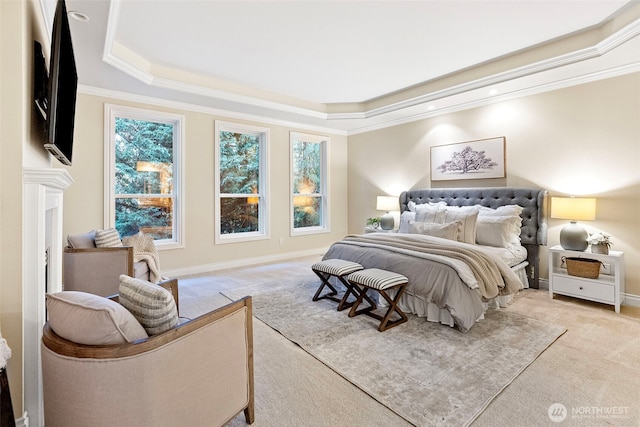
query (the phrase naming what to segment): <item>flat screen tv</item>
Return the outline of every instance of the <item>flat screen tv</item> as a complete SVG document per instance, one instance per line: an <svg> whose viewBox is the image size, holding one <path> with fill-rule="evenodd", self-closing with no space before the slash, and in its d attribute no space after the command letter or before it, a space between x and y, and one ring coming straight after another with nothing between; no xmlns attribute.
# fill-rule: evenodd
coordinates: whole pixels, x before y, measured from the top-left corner
<svg viewBox="0 0 640 427"><path fill-rule="evenodd" d="M51 52L49 72L47 112L46 118L47 128L47 139L44 146L51 153L62 163L66 165L71 165L72 159L77 83L77 74L69 23L66 6L64 0L58 0L57 6L54 18L51 42Z"/></svg>

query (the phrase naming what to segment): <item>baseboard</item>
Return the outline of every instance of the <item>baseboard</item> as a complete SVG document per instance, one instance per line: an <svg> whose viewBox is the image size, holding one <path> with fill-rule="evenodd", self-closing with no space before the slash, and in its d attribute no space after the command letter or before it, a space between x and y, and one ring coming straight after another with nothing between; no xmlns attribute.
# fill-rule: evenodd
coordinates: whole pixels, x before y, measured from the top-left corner
<svg viewBox="0 0 640 427"><path fill-rule="evenodd" d="M329 249L325 247L306 250L304 251L288 252L265 256L250 258L244 258L231 261L193 266L183 268L162 270L163 276L177 278L206 273L213 271L270 263L304 257L324 254Z"/></svg>
<svg viewBox="0 0 640 427"><path fill-rule="evenodd" d="M544 290L549 290L549 284L548 279L544 279L540 278L539 281L539 289Z"/></svg>
<svg viewBox="0 0 640 427"><path fill-rule="evenodd" d="M635 307L640 307L640 296L631 294L624 294L624 298L623 305L625 305Z"/></svg>
<svg viewBox="0 0 640 427"><path fill-rule="evenodd" d="M29 419L27 413L25 412L22 417L15 420L15 423L16 427L29 427Z"/></svg>

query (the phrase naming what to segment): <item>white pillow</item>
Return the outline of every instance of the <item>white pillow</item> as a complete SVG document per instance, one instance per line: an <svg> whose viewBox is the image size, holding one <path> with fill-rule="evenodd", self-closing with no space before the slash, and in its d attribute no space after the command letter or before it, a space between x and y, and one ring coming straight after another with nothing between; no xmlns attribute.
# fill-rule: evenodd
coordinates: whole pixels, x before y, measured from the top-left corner
<svg viewBox="0 0 640 427"><path fill-rule="evenodd" d="M521 220L519 216L479 216L477 220L476 233L476 243L480 245L508 248L515 244L520 245L520 228Z"/></svg>
<svg viewBox="0 0 640 427"><path fill-rule="evenodd" d="M446 205L436 205L422 204L415 206L416 212L416 221L418 222L437 223L441 224L445 222L444 215L444 209Z"/></svg>
<svg viewBox="0 0 640 427"><path fill-rule="evenodd" d="M447 206L444 210L445 213L443 223L448 223L456 221L461 221L457 238L458 241L472 244L476 244L476 225L479 212L476 207L455 207Z"/></svg>
<svg viewBox="0 0 640 427"><path fill-rule="evenodd" d="M416 213L410 211L406 211L401 214L400 218L400 222L399 226L398 233L409 233L409 221L415 221Z"/></svg>
<svg viewBox="0 0 640 427"><path fill-rule="evenodd" d="M452 240L457 240L458 230L460 226L460 222L459 221L443 224L409 221L408 227L411 234L422 234Z"/></svg>
<svg viewBox="0 0 640 427"><path fill-rule="evenodd" d="M107 298L92 294L76 291L63 291L58 293L46 294L46 305L49 324L55 333L65 339L79 344L92 345L104 345L121 344L149 337L144 329L131 313L123 306Z"/></svg>
<svg viewBox="0 0 640 427"><path fill-rule="evenodd" d="M417 204L413 201L409 201L407 204L408 209L412 212L416 212L416 206L430 206L434 207L439 206L446 206L446 202L443 201L434 203L435 202L429 202L425 204Z"/></svg>
<svg viewBox="0 0 640 427"><path fill-rule="evenodd" d="M520 215L524 209L522 206L516 205L509 205L501 206L495 209L484 207L477 205L480 211L479 216L520 216Z"/></svg>

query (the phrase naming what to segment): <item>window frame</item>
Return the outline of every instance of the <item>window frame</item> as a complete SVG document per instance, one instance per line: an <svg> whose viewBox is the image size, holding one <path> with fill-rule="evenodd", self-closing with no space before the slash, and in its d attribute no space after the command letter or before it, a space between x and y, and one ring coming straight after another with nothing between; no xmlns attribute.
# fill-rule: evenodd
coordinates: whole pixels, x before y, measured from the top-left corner
<svg viewBox="0 0 640 427"><path fill-rule="evenodd" d="M290 138L290 207L289 211L290 215L290 237L317 234L326 233L330 233L330 211L329 188L330 183L329 174L329 163L330 137L321 135L317 135L300 132L290 131ZM294 222L295 207L294 204L294 197L297 193L294 192L294 183L295 179L294 172L294 142L301 141L321 144L321 164L320 168L321 174L320 183L321 191L308 195L312 197L321 197L322 201L320 204L322 210L321 215L322 220L320 226L304 227L296 228Z"/></svg>
<svg viewBox="0 0 640 427"><path fill-rule="evenodd" d="M270 199L269 195L270 181L269 167L270 163L270 129L265 127L217 120L216 119L214 127L214 198L215 234L214 238L216 244L222 244L270 239ZM221 197L247 197L247 194L228 194L220 192L220 135L221 131L255 135L259 138L259 146L258 201L258 231L225 234L221 233Z"/></svg>
<svg viewBox="0 0 640 427"><path fill-rule="evenodd" d="M173 191L172 195L173 201L173 226L172 239L155 240L155 245L158 250L181 248L185 247L184 235L185 217L184 213L185 201L184 173L185 167L184 163L185 139L185 116L177 114L141 108L124 106L113 104L105 104L104 109L105 134L104 155L105 167L104 192L105 196L104 223L104 228L110 228L115 227L115 206L116 202L115 185L116 181L115 156L115 118L123 118L169 124L173 125L173 162L172 169Z"/></svg>

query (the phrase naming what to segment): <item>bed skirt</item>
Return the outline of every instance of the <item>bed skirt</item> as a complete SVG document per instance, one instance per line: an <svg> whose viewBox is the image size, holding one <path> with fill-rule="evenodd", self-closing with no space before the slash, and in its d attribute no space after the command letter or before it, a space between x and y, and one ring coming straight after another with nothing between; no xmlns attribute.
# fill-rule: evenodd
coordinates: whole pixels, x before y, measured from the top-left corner
<svg viewBox="0 0 640 427"><path fill-rule="evenodd" d="M453 327L455 326L455 322L449 311L445 308L441 308L434 303L426 301L421 297L405 293L400 299L398 306L406 313L411 313L420 317L424 317L427 321L439 323ZM511 304L516 293L511 295L498 296L484 303L484 310L504 308ZM529 263L525 261L512 268L522 283L522 289L529 288L529 284L525 268ZM378 302L380 306L387 306L386 301L382 300ZM475 321L479 321L485 319L483 314Z"/></svg>

